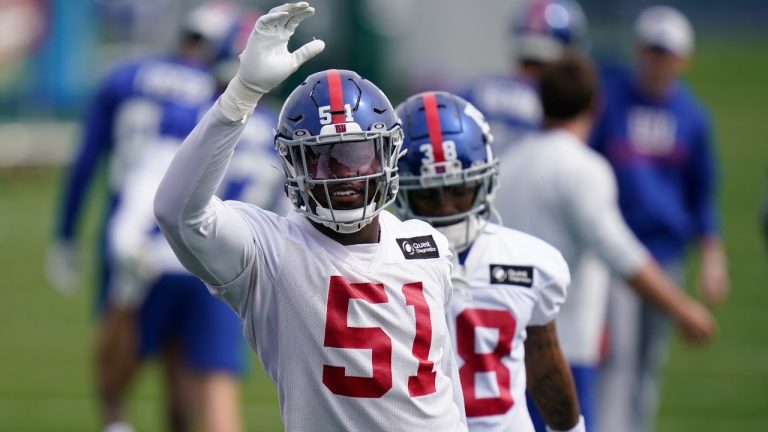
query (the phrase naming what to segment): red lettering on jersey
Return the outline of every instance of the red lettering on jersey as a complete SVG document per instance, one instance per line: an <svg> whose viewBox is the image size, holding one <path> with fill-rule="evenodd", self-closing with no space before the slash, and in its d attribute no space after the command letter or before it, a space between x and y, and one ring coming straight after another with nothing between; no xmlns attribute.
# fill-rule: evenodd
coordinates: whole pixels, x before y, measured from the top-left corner
<svg viewBox="0 0 768 432"><path fill-rule="evenodd" d="M434 362L428 360L432 336L432 330L429 307L424 296L422 284L420 281L403 285L403 293L406 299L406 304L414 307L416 326L416 331L412 351L413 356L419 360L417 375L409 377L408 384L410 396L414 397L428 395L436 392L435 382L437 373L433 371Z"/></svg>
<svg viewBox="0 0 768 432"><path fill-rule="evenodd" d="M372 304L379 304L389 302L383 285L379 283L348 283L342 276L331 276L329 285L324 345L325 347L359 349L370 349L372 360L372 377L347 376L344 366L324 365L322 379L325 386L335 394L352 397L367 398L380 398L392 388L392 339L380 327L348 327L348 312L350 299L364 300ZM428 360L432 338L432 330L430 310L423 292L422 282L411 282L403 285L402 290L407 305L414 307L415 324L416 330L411 352L418 362L417 374L408 378L409 396L416 397L436 393L436 374L433 370L434 362Z"/></svg>
<svg viewBox="0 0 768 432"><path fill-rule="evenodd" d="M500 360L511 353L512 341L516 328L516 319L510 312L501 310L479 309L467 309L457 316L456 328L457 338L457 352L464 361L459 373L464 395L466 412L468 417L474 417L504 414L515 404L511 394L510 370ZM477 398L475 386L475 374L481 372L494 372L498 384L499 396L495 398ZM493 351L489 353L476 353L476 327L497 328L499 333L497 343Z"/></svg>
<svg viewBox="0 0 768 432"><path fill-rule="evenodd" d="M383 284L363 283L348 283L342 276L331 276L329 286L324 346L339 348L371 349L373 377L365 377L347 376L344 367L327 365L323 365L323 383L335 394L352 397L369 398L378 398L384 395L392 386L391 354L392 344L390 337L380 328L360 328L348 326L348 307L351 299L361 299L374 304L387 302L387 296Z"/></svg>

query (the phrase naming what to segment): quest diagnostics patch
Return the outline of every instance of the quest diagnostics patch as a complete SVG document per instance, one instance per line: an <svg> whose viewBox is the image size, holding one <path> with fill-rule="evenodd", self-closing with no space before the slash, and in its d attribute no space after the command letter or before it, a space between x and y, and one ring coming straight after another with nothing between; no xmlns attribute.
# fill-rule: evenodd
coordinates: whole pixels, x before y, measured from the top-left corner
<svg viewBox="0 0 768 432"><path fill-rule="evenodd" d="M519 266L496 264L492 264L489 266L490 274L490 280L491 284L498 284L515 285L528 287L532 287L533 283L533 267L529 266Z"/></svg>
<svg viewBox="0 0 768 432"><path fill-rule="evenodd" d="M405 259L409 260L416 259L422 259L439 258L439 252L435 241L431 235L423 236L409 238L400 238L396 240L400 249L403 254Z"/></svg>

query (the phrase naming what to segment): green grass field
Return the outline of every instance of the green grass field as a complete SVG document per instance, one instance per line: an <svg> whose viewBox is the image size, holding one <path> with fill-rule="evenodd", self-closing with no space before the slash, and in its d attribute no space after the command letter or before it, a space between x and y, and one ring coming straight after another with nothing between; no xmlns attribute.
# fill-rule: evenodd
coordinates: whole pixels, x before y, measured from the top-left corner
<svg viewBox="0 0 768 432"><path fill-rule="evenodd" d="M768 53L763 43L741 44L702 44L689 79L694 88L711 109L716 121L723 175L722 204L733 290L731 302L716 314L720 324L720 338L706 348L689 349L675 338L671 361L665 371L665 383L658 430L662 432L768 431L768 314L763 309L768 303L768 261L757 221L757 211L767 178L768 156L768 106L765 99L765 87L768 82ZM98 429L98 417L89 366L93 335L90 290L84 290L70 298L59 297L45 282L42 263L54 208L59 171L0 172L0 289L0 431L85 431ZM281 430L275 391L262 372L254 356L244 391L244 409L249 431ZM163 431L161 412L162 391L154 365L145 369L136 387L129 411L140 431ZM99 209L92 205L89 221L94 223Z"/></svg>

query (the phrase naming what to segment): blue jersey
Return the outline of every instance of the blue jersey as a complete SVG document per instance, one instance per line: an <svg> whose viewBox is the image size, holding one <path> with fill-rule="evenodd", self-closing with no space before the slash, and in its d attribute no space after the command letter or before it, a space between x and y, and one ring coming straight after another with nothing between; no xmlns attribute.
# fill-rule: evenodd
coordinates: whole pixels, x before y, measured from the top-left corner
<svg viewBox="0 0 768 432"><path fill-rule="evenodd" d="M608 159L615 171L619 193L619 204L626 222L642 242L661 263L681 259L686 246L692 239L715 233L717 229L717 218L714 203L714 190L716 177L709 119L702 106L682 82L676 83L664 100L651 100L639 91L632 73L628 69L604 69L602 76L604 104L601 116L593 132L591 145Z"/></svg>
<svg viewBox="0 0 768 432"><path fill-rule="evenodd" d="M491 132L494 137L494 152L498 157L511 145L521 140L525 134L538 130L540 126L542 114L541 107L536 89L531 82L521 77L495 76L479 81L466 91L460 93L465 99L474 105L481 111L491 127Z"/></svg>
<svg viewBox="0 0 768 432"><path fill-rule="evenodd" d="M108 198L106 218L112 213L119 199L125 175L147 144L159 141L158 137L163 135L182 139L192 130L201 112L207 108L216 90L215 82L209 72L201 67L172 58L153 57L132 62L118 67L106 77L97 90L84 121L82 142L72 164L64 193L57 235L61 239L70 239L74 237L88 189L102 160L107 162L108 184Z"/></svg>

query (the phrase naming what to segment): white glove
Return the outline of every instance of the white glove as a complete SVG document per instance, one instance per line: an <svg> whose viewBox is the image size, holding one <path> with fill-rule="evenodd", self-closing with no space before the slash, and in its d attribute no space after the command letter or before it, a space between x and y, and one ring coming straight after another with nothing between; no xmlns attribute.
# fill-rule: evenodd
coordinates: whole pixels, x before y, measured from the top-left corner
<svg viewBox="0 0 768 432"><path fill-rule="evenodd" d="M82 282L81 277L81 257L79 248L76 242L61 239L53 242L48 248L45 267L46 272L46 276L49 282L60 294L67 295L72 295L79 289Z"/></svg>
<svg viewBox="0 0 768 432"><path fill-rule="evenodd" d="M548 426L546 426L546 431L549 432L586 432L585 423L584 417L580 415L578 423L573 427L572 428L565 431L560 431L553 429L552 429Z"/></svg>
<svg viewBox="0 0 768 432"><path fill-rule="evenodd" d="M234 121L242 121L252 112L260 98L294 72L306 61L323 51L325 44L320 40L313 40L292 53L287 50L288 41L301 21L314 14L315 9L306 2L288 3L273 9L258 19L243 51L240 55L240 66L237 74L231 81L219 100L219 106L226 117Z"/></svg>
<svg viewBox="0 0 768 432"><path fill-rule="evenodd" d="M108 291L108 300L109 304L125 309L137 309L144 301L152 284L159 274L158 272L148 269L146 264L139 259L133 262L121 262L114 266L113 274Z"/></svg>

